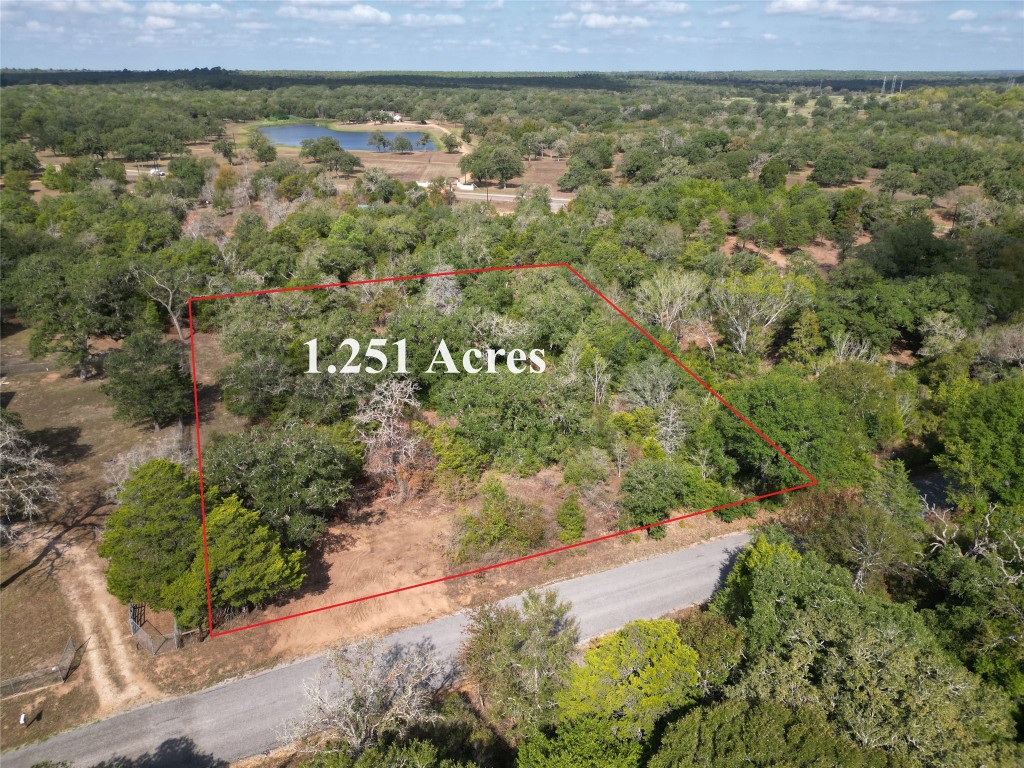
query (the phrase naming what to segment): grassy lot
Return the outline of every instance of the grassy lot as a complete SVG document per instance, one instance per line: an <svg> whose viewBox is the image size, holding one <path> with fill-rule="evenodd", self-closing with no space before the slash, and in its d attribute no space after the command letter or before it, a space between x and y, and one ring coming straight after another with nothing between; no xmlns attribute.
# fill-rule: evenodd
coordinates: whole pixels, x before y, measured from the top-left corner
<svg viewBox="0 0 1024 768"><path fill-rule="evenodd" d="M52 550L37 561L27 548L4 546L0 552L3 564L0 574L9 584L0 589L0 669L6 678L57 662L69 636L73 636L79 646L88 639L78 635L68 606L54 576L60 565L60 560L51 556ZM96 697L83 669L73 669L67 682L5 698L0 703L0 739L5 749L45 738L73 724L89 720L97 707ZM26 712L32 723L22 728L18 723L20 712Z"/></svg>

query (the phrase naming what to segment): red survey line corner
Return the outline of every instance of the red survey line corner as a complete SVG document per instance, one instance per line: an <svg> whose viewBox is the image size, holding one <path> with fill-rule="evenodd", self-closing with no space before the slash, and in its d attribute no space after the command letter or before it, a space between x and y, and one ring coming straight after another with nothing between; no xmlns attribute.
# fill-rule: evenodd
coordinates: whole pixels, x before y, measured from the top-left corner
<svg viewBox="0 0 1024 768"><path fill-rule="evenodd" d="M691 517L777 496L817 485L817 479L727 401L715 390L682 362L667 348L570 265L566 263L491 267L313 285L277 288L193 297L188 300L189 329L196 428L197 460L200 484L201 518L208 618L211 638L391 595L488 571L683 520ZM194 328L192 306L193 302L320 289L341 288L360 285L499 271L540 269L561 268L570 272L716 399L809 480L804 483L703 510L688 513L647 525L612 533L493 564L323 606L218 632L214 630L206 520L205 492L204 487Z"/></svg>

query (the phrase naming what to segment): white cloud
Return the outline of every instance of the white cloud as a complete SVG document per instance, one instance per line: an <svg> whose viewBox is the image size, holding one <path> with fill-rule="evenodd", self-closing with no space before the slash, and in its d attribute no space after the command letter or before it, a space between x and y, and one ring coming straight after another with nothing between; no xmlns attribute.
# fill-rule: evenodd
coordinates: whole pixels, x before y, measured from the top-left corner
<svg viewBox="0 0 1024 768"><path fill-rule="evenodd" d="M334 45L331 41L325 39L309 36L310 37L279 38L276 42L294 45L323 47Z"/></svg>
<svg viewBox="0 0 1024 768"><path fill-rule="evenodd" d="M64 26L55 26L33 19L26 22L24 30L33 36L40 35L59 35L64 33Z"/></svg>
<svg viewBox="0 0 1024 768"><path fill-rule="evenodd" d="M215 2L206 6L200 3L150 2L145 5L143 10L147 13L165 17L180 18L192 18L209 19L222 18L228 14L227 10Z"/></svg>
<svg viewBox="0 0 1024 768"><path fill-rule="evenodd" d="M779 36L773 33L770 32L762 34L762 38L767 41L774 41L779 39Z"/></svg>
<svg viewBox="0 0 1024 768"><path fill-rule="evenodd" d="M719 27L725 29L731 28L732 26L731 22L727 20L722 20L724 21L720 22Z"/></svg>
<svg viewBox="0 0 1024 768"><path fill-rule="evenodd" d="M1004 26L978 25L965 25L960 28L963 32L970 34L988 35L997 34L1005 34L1008 29Z"/></svg>
<svg viewBox="0 0 1024 768"><path fill-rule="evenodd" d="M744 8L744 6L740 4L732 4L730 5L720 6L707 11L708 16L731 15L741 12Z"/></svg>
<svg viewBox="0 0 1024 768"><path fill-rule="evenodd" d="M168 29L174 27L176 24L175 20L157 15L151 15L146 17L144 24L145 27L151 30L155 30Z"/></svg>
<svg viewBox="0 0 1024 768"><path fill-rule="evenodd" d="M390 24L392 16L388 12L363 4L356 4L346 9L338 9L336 3L324 8L315 7L314 3L306 2L299 2L293 1L278 8L277 15L283 18L296 19L325 23L340 24Z"/></svg>
<svg viewBox="0 0 1024 768"><path fill-rule="evenodd" d="M570 53L572 49L566 46L559 44L555 44L551 46L552 50L558 53Z"/></svg>
<svg viewBox="0 0 1024 768"><path fill-rule="evenodd" d="M765 12L772 14L796 14L844 20L889 23L918 23L924 19L925 15L918 11L909 10L906 6L885 5L877 3L851 2L844 0L772 0Z"/></svg>
<svg viewBox="0 0 1024 768"><path fill-rule="evenodd" d="M954 12L948 16L948 20L955 21L970 21L976 19L978 14L974 11L963 9Z"/></svg>
<svg viewBox="0 0 1024 768"><path fill-rule="evenodd" d="M645 28L650 26L650 22L646 18L639 16L619 16L593 13L583 14L580 20L580 25L589 29L610 29Z"/></svg>
<svg viewBox="0 0 1024 768"><path fill-rule="evenodd" d="M406 13L401 18L401 22L403 26L412 27L426 27L459 26L465 24L465 20L461 15L455 14L438 14L434 15L424 14L410 14Z"/></svg>
<svg viewBox="0 0 1024 768"><path fill-rule="evenodd" d="M689 9L689 4L682 2L674 2L667 0L586 0L573 4L573 9L582 14L596 14L624 15L643 13L654 15L670 15L686 13Z"/></svg>
<svg viewBox="0 0 1024 768"><path fill-rule="evenodd" d="M251 31L256 31L272 29L276 26L268 22L246 21L235 24L240 29Z"/></svg>
<svg viewBox="0 0 1024 768"><path fill-rule="evenodd" d="M115 12L122 13L132 13L137 9L125 0L50 0L46 2L34 3L29 6L41 8L57 13L69 13L102 14Z"/></svg>
<svg viewBox="0 0 1024 768"><path fill-rule="evenodd" d="M693 26L693 22L687 20L683 20L685 21L680 22L678 26L685 29Z"/></svg>

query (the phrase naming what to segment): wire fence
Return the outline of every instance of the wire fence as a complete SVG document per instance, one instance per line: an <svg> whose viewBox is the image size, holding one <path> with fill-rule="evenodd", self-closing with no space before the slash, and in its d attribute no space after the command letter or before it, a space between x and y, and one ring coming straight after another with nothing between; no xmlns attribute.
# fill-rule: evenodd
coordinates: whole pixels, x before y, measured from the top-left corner
<svg viewBox="0 0 1024 768"><path fill-rule="evenodd" d="M62 653L58 660L52 665L34 670L21 675L0 681L0 698L14 695L61 683L66 681L72 670L78 649L73 638L69 636Z"/></svg>
<svg viewBox="0 0 1024 768"><path fill-rule="evenodd" d="M146 620L146 604L139 604L129 603L129 624L132 636L136 643L137 648L148 650L153 655L179 649L183 646L183 636L179 629L175 620L172 633L168 635L161 632Z"/></svg>

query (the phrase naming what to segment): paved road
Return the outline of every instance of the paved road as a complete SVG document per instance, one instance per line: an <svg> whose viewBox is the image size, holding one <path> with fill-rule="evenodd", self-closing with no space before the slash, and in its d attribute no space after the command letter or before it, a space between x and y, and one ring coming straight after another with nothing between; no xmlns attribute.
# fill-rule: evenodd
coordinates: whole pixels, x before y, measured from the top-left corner
<svg viewBox="0 0 1024 768"><path fill-rule="evenodd" d="M3 768L27 768L37 762L66 760L77 766L90 766L117 756L130 759L145 757L139 764L147 767L222 766L227 762L268 750L283 742L282 728L305 707L304 682L318 674L324 659L319 655L183 697L154 703L55 737L51 740L2 755ZM563 599L572 602L584 639L602 635L636 619L653 618L708 599L735 552L748 540L747 534L734 534L697 546L553 585ZM460 644L466 614L461 613L393 634L386 639L393 644L415 643L426 638L434 644L442 658L452 658Z"/></svg>

